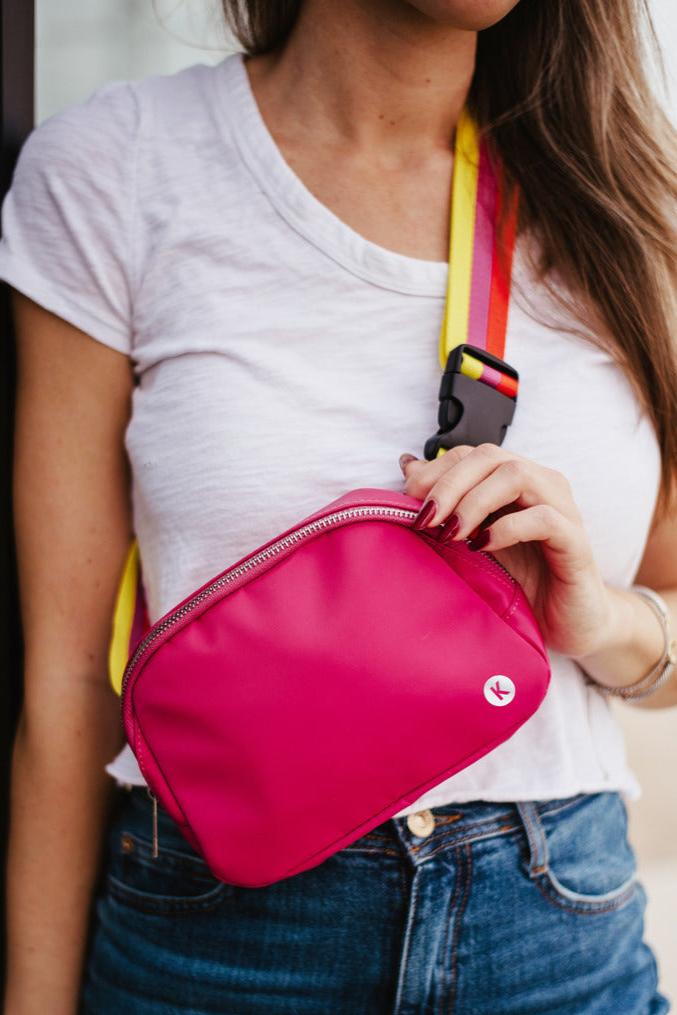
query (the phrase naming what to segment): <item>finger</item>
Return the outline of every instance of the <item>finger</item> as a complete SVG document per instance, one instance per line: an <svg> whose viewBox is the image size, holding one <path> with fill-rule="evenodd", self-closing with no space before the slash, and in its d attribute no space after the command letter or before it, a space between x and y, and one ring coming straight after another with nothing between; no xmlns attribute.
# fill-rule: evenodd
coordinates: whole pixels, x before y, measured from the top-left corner
<svg viewBox="0 0 677 1015"><path fill-rule="evenodd" d="M430 461L413 457L409 458L404 454L400 459L400 464L405 480L405 492L411 496L421 499L425 498L430 489L443 473L474 450L472 446L459 446L448 451L440 457Z"/></svg>
<svg viewBox="0 0 677 1015"><path fill-rule="evenodd" d="M458 502L468 491L485 478L510 456L497 445L483 444L458 457L453 465L444 469L429 489L421 513L427 508L428 502L434 505L434 512L430 507L426 512L423 527L433 526L441 523L455 508ZM447 458L452 452L448 452L437 462Z"/></svg>
<svg viewBox="0 0 677 1015"><path fill-rule="evenodd" d="M553 506L573 522L577 521L577 512L566 483L559 481L565 479L559 473L528 460L513 458L499 464L487 477L479 482L460 498L454 509L453 518L442 531L442 538L464 539L476 528L498 512L504 512L507 507L527 508L542 503Z"/></svg>
<svg viewBox="0 0 677 1015"><path fill-rule="evenodd" d="M504 515L481 532L477 538L468 544L471 549L480 549L492 552L522 543L537 541L543 543L543 548L550 564L555 563L561 577L589 566L591 562L591 551L583 529L566 517L553 506L546 504L540 504Z"/></svg>
<svg viewBox="0 0 677 1015"><path fill-rule="evenodd" d="M410 453L404 453L400 455L398 460L399 466L404 476L406 477L406 470L409 463L416 460L416 456Z"/></svg>
<svg viewBox="0 0 677 1015"><path fill-rule="evenodd" d="M418 459L410 453L405 453L400 456L400 467L405 477L405 492L411 495L423 499L430 488L445 471L456 465L470 454L477 450L475 446L469 445L460 445L446 451L439 457L432 460ZM504 458L516 458L523 461L529 460L513 452L505 452L496 445L488 445L493 448L497 448Z"/></svg>

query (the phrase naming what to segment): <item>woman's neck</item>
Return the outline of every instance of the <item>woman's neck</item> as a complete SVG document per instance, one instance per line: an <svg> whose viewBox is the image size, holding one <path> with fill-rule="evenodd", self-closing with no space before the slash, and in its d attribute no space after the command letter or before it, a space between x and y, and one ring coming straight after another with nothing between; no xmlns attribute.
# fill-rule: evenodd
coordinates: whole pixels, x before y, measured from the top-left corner
<svg viewBox="0 0 677 1015"><path fill-rule="evenodd" d="M404 165L412 155L418 160L424 150L449 149L454 129L467 95L474 68L477 33L438 23L400 0L305 0L299 20L280 54L249 59L249 71L252 84L263 105L270 111L280 132L285 133L285 124L299 124L319 142L348 145L352 150L368 148L379 151L385 162Z"/></svg>

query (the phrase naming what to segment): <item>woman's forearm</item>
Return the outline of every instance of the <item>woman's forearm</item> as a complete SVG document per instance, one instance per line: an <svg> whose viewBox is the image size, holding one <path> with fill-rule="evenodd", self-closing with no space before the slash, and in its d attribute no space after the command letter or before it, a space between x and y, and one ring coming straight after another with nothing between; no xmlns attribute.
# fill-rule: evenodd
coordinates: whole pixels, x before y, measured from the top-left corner
<svg viewBox="0 0 677 1015"><path fill-rule="evenodd" d="M63 681L46 682L53 700L37 710L24 706L13 751L10 813L10 833L7 870L8 928L8 955L5 1015L75 1015L92 895L98 872L103 830L114 784L103 768L121 742L118 702L103 680L80 683L75 691L70 687L65 695Z"/></svg>
<svg viewBox="0 0 677 1015"><path fill-rule="evenodd" d="M587 674L600 683L612 687L620 687L634 683L647 674L660 658L664 648L664 638L659 621L651 607L637 594L629 590L608 588L609 603L607 631L600 648L592 654L576 659ZM649 696L637 701L636 707L661 708L677 706L677 666L665 685ZM664 599L670 611L670 627L677 637L677 589L656 589Z"/></svg>

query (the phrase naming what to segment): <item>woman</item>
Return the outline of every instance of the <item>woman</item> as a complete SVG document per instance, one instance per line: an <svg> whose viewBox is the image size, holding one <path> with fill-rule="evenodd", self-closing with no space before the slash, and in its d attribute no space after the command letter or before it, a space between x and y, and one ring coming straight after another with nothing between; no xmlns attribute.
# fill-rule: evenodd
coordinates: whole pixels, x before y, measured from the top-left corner
<svg viewBox="0 0 677 1015"><path fill-rule="evenodd" d="M633 581L658 591L677 626L677 371L674 352L674 138L651 98L639 63L640 5L631 0L373 0L232 1L224 7L248 54L164 77L114 83L41 125L25 145L3 213L2 275L15 289L19 368L15 504L26 656L26 696L14 752L9 882L10 954L7 1015L116 1012L329 1013L655 1013L669 1011L642 928L645 898L626 836L625 802L638 793L607 698L652 675L638 708L677 705L677 673L669 670L662 624ZM129 748L122 748L117 700L106 684L106 655L115 593L131 535L138 535L151 622L224 566L345 490L363 485L404 489L423 501L419 522L492 551L524 584L550 651L554 679L541 709L510 741L310 871L257 890L219 883L161 809L159 858L150 858L151 804ZM521 195L506 355L522 377L518 410L503 447L464 446L425 462L419 449L432 430L439 379L436 344L444 303L454 129L466 102Z"/></svg>

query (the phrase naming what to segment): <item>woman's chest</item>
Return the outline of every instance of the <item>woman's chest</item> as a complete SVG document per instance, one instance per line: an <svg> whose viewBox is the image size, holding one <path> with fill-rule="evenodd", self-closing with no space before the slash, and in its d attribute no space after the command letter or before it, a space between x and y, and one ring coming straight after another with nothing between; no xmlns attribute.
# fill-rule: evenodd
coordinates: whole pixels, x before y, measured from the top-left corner
<svg viewBox="0 0 677 1015"><path fill-rule="evenodd" d="M219 546L219 566L228 563L347 489L362 486L402 487L397 458L404 450L422 456L423 443L435 429L440 368L437 358L437 340L443 306L441 299L388 292L338 272L334 282L290 288L273 284L247 295L238 288L214 293L201 314L177 313L159 338L167 353L142 373L126 437L139 509L145 512L147 523L167 532L199 532L200 546ZM657 445L648 421L640 413L630 386L608 355L571 335L543 326L514 305L509 318L506 357L521 375L519 403L504 448L562 471L569 478L605 578L625 582L635 570L651 518L659 472Z"/></svg>

